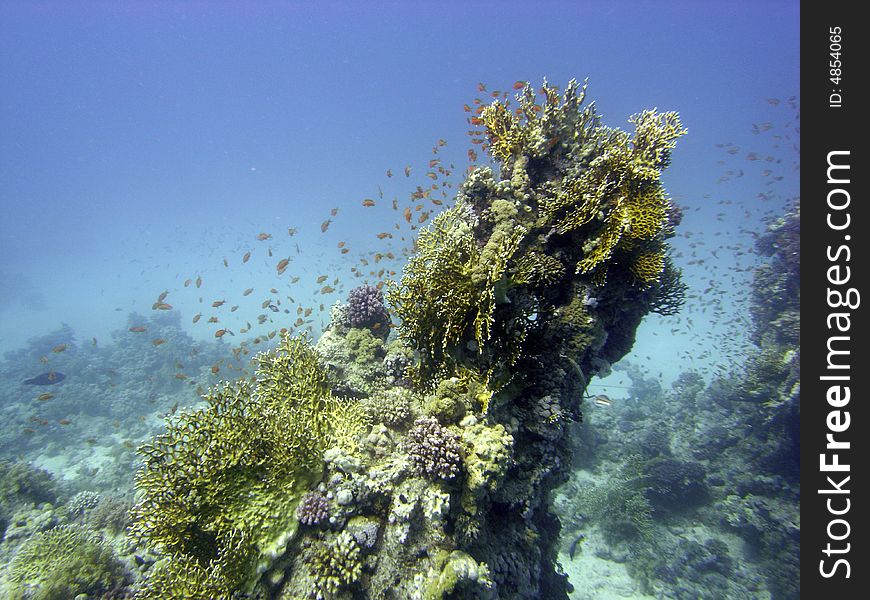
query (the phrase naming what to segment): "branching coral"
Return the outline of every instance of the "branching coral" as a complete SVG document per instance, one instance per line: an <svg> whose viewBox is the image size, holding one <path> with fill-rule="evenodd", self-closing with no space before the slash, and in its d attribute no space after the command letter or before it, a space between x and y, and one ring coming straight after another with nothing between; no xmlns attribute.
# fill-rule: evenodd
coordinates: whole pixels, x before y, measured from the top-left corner
<svg viewBox="0 0 870 600"><path fill-rule="evenodd" d="M132 530L170 556L175 575L181 564L192 580L199 580L197 573L211 573L212 580L225 582L228 590L245 585L249 573L234 567L230 574L222 571L222 564L245 564L248 556L267 556L280 550L295 528L295 509L303 492L321 475L323 451L334 445L353 446L365 423L361 408L354 402L333 398L326 387L326 375L308 341L285 336L276 351L259 355L256 385L243 380L233 384L221 384L205 397L208 407L182 415L167 425L167 431L139 450L146 460L135 481L142 497L133 510L134 522Z"/></svg>
<svg viewBox="0 0 870 600"><path fill-rule="evenodd" d="M111 592L121 587L125 581L123 566L110 549L95 533L81 526L63 525L38 534L29 540L19 551L12 564L10 578L13 584L13 598L32 598L36 600L48 600L54 598L72 598L82 594L97 597ZM24 583L33 588L29 594L24 594Z"/></svg>
<svg viewBox="0 0 870 600"><path fill-rule="evenodd" d="M309 597L318 600L328 600L335 597L340 591L358 581L362 573L361 551L359 545L352 534L347 531L342 531L330 542L317 546L307 558L310 573L314 581L314 587L311 591Z"/></svg>

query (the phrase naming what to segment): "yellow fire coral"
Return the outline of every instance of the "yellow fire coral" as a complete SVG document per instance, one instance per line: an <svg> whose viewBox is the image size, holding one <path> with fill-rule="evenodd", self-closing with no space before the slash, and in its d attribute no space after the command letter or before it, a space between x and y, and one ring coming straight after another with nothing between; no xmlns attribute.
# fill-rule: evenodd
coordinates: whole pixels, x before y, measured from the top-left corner
<svg viewBox="0 0 870 600"><path fill-rule="evenodd" d="M156 570L143 598L173 597L169 582L203 583L204 594L216 594L212 587L218 582L228 590L239 589L251 582L252 570L240 567L280 552L297 525L293 514L301 495L321 476L323 451L336 444L352 445L364 426L363 411L356 402L334 399L326 386L326 375L313 348L303 339L284 336L276 351L259 354L256 384L244 380L220 385L205 396L208 407L180 415L166 425L168 430L138 450L145 460L135 479L141 497L134 509L132 533L150 542L169 557Z"/></svg>

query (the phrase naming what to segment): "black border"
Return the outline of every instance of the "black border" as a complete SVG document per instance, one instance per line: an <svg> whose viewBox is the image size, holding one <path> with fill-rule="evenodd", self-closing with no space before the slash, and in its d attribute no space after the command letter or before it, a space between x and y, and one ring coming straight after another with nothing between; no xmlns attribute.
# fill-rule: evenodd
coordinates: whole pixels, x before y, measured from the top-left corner
<svg viewBox="0 0 870 600"><path fill-rule="evenodd" d="M870 375L870 362L863 348L870 342L865 315L870 297L865 282L868 254L865 248L870 223L867 218L867 180L870 176L866 142L870 132L864 113L869 110L867 88L869 22L857 14L863 2L803 2L801 6L801 210L803 223L801 233L801 366L801 590L803 598L842 599L870 598L870 554L866 550L870 537L866 529L866 513L869 509L866 490L870 484L867 466L870 450L864 442L870 434L865 405L868 401L866 381ZM825 452L828 413L833 410L825 395L832 382L819 380L826 373L828 336L827 318L830 313L849 309L831 308L827 302L828 270L834 263L827 258L828 246L834 251L844 243L850 246L851 261L837 261L851 268L851 280L840 288L856 287L861 295L861 305L850 311L851 326L849 334L849 349L850 403L839 410L849 411L850 426L835 439L849 441L852 447L840 453L839 461L850 465L850 481L841 487L849 489L850 509L842 518L849 522L849 537L832 545L850 543L849 553L839 555L851 564L849 579L842 564L833 578L823 578L819 570L822 558L830 567L836 557L823 554L829 540L826 530L831 518L825 503L830 496L818 492L831 487L825 476L839 474L820 472L820 454ZM832 189L843 186L827 183L828 153L848 149L850 212L851 224L848 231L833 231L827 224L827 196ZM834 27L842 28L842 79L838 86L830 81L830 29ZM842 107L830 107L830 94L837 88L842 96ZM838 495L836 501L841 503L847 495Z"/></svg>

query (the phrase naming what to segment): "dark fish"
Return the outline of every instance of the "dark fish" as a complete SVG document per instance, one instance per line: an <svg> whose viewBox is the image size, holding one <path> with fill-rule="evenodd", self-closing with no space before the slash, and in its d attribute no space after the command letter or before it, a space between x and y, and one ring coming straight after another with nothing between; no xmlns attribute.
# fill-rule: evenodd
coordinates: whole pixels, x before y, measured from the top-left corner
<svg viewBox="0 0 870 600"><path fill-rule="evenodd" d="M39 375L33 378L23 381L22 384L33 385L52 385L60 382L65 379L65 375L59 372L51 371Z"/></svg>
<svg viewBox="0 0 870 600"><path fill-rule="evenodd" d="M570 545L569 550L569 555L571 559L573 559L576 551L580 548L580 544L585 538L585 534L579 533L574 539Z"/></svg>
<svg viewBox="0 0 870 600"><path fill-rule="evenodd" d="M279 312L279 308L273 304L269 304L268 307L268 308L274 312Z"/></svg>

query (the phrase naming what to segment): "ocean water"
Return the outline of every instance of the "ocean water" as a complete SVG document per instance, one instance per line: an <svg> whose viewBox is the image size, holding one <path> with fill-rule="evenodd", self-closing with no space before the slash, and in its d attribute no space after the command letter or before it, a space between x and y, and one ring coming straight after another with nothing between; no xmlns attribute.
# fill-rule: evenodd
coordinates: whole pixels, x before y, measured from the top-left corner
<svg viewBox="0 0 870 600"><path fill-rule="evenodd" d="M646 108L678 111L689 133L680 140L662 181L684 218L671 245L689 294L678 316L649 315L639 329L633 350L608 377L593 378L588 393L606 395L615 407L595 406L586 425L613 426L625 404L641 402L640 379L668 391L685 370L698 373L706 385L735 372L752 351L749 303L758 236L797 200L799 186L799 18L797 2L488 2L38 3L7 1L0 8L0 460L26 462L49 472L67 493L84 489L129 497L138 445L162 430L162 415L196 403L198 394L221 379L249 375L251 354L272 346L281 327L318 338L330 320L330 307L358 285L398 278L418 231L450 203L469 165L489 162L469 136L471 109L514 92L515 81L558 84L588 78L588 92L607 126L629 128L628 117ZM664 575L646 588L614 558L598 553L599 566L564 564L572 580L612 581L576 589L575 598L648 597L691 597L691 591L669 591ZM601 466L622 456L579 466L579 481L602 481ZM22 385L25 379L60 371L66 379L43 386ZM750 555L731 531L734 561ZM754 598L773 593L759 583Z"/></svg>

